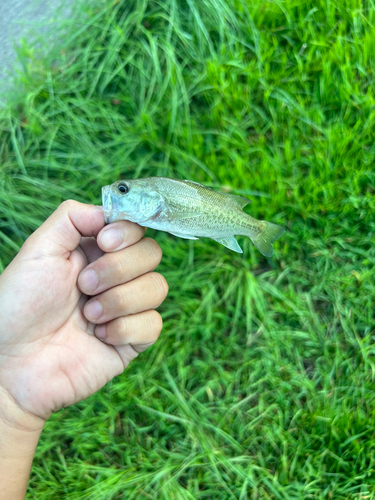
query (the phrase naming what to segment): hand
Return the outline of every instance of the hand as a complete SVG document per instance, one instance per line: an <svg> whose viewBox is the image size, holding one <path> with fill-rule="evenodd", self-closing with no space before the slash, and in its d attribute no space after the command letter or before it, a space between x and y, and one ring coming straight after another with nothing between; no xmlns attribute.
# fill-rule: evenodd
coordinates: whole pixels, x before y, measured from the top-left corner
<svg viewBox="0 0 375 500"><path fill-rule="evenodd" d="M127 221L118 222L104 227L104 217L101 208L70 201L62 204L41 227L28 238L18 254L0 277L0 302L1 306L0 339L0 406L8 412L5 416L8 422L15 414L19 425L20 413L44 421L53 412L77 402L94 393L115 376L121 373L138 354L156 341L162 328L162 319L154 309L165 299L168 287L165 280L160 274L152 272L161 260L161 249L154 240L143 237L145 229ZM4 403L4 394L9 399Z"/></svg>

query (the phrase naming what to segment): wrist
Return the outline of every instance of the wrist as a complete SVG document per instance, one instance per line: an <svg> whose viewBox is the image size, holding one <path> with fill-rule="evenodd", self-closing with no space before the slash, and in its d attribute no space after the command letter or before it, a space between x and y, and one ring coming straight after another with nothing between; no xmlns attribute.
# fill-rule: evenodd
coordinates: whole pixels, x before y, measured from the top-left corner
<svg viewBox="0 0 375 500"><path fill-rule="evenodd" d="M33 414L22 408L14 399L9 392L0 385L0 426L3 432L7 430L12 435L20 434L21 435L40 435L46 421L40 417Z"/></svg>
<svg viewBox="0 0 375 500"><path fill-rule="evenodd" d="M0 386L0 482L1 486L0 493L0 500L23 500L25 497L28 479L36 447L45 422L41 418L34 415L21 408L8 392L4 388Z"/></svg>

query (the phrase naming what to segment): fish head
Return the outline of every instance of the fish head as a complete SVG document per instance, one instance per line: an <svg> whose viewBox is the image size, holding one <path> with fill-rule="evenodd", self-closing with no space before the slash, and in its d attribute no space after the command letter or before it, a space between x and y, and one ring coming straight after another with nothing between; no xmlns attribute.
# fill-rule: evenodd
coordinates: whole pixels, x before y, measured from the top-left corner
<svg viewBox="0 0 375 500"><path fill-rule="evenodd" d="M103 208L106 224L120 220L128 220L142 225L148 222L156 219L163 209L164 205L164 200L160 193L154 190L148 179L139 179L135 180L121 180L102 188L102 196Z"/></svg>

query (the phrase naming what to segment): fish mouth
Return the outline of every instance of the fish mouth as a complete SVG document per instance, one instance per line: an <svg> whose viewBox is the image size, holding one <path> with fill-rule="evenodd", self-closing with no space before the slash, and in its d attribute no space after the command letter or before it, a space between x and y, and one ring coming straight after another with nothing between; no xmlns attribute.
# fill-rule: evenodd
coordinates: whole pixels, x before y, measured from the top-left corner
<svg viewBox="0 0 375 500"><path fill-rule="evenodd" d="M121 204L119 199L113 189L113 185L108 185L103 187L102 188L102 207L104 215L104 219L106 224L112 223L121 220L128 220L133 221L129 214L125 211L121 209Z"/></svg>
<svg viewBox="0 0 375 500"><path fill-rule="evenodd" d="M114 212L113 201L111 194L111 186L107 185L109 186L106 186L102 187L102 202L104 215L105 223L107 224L113 221L114 215L116 215L112 212Z"/></svg>

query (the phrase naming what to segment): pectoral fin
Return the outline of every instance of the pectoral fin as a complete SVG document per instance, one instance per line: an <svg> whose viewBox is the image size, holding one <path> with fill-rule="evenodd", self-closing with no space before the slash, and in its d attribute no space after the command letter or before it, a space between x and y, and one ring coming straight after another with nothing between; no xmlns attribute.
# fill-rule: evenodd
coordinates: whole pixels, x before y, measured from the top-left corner
<svg viewBox="0 0 375 500"><path fill-rule="evenodd" d="M170 233L171 234L178 237L186 239L197 240L198 238L194 236L180 233L172 232L169 231Z"/></svg>
<svg viewBox="0 0 375 500"><path fill-rule="evenodd" d="M234 251L239 253L243 253L243 252L237 241L234 237L227 237L223 238L211 238L213 239L224 246Z"/></svg>

